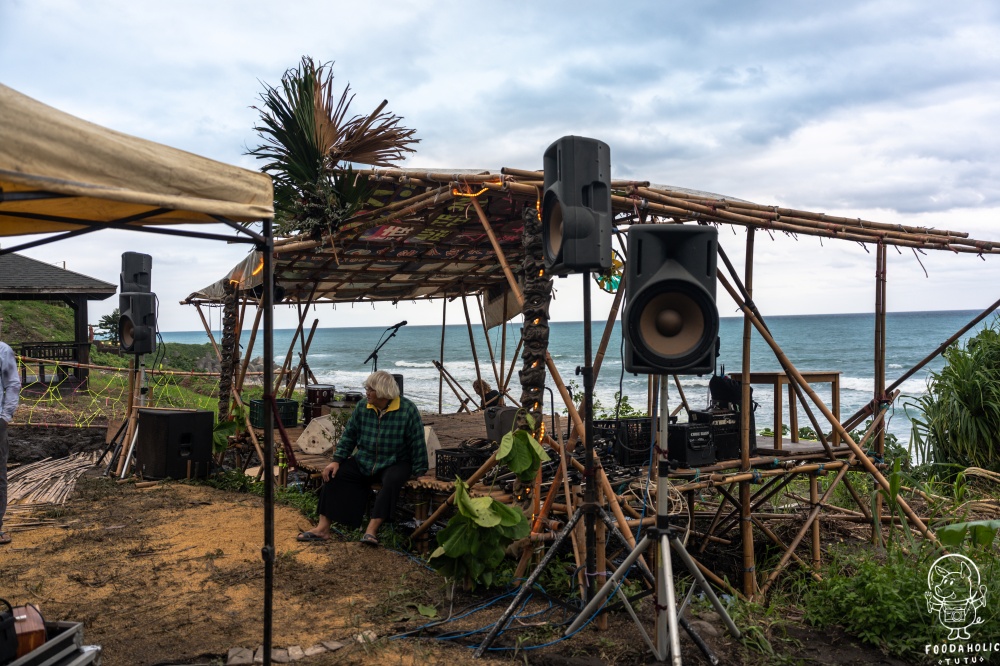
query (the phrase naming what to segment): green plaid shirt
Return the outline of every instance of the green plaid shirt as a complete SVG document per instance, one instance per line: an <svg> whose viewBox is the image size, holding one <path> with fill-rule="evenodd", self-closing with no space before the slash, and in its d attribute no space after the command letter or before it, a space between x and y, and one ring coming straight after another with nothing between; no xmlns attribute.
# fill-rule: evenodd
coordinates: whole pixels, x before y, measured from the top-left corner
<svg viewBox="0 0 1000 666"><path fill-rule="evenodd" d="M336 448L333 458L336 462L342 462L353 455L363 473L372 475L396 463L407 461L411 463L411 474L420 475L428 470L428 462L424 431L419 411L415 405L407 399L400 397L392 401L383 413L363 400L353 411Z"/></svg>

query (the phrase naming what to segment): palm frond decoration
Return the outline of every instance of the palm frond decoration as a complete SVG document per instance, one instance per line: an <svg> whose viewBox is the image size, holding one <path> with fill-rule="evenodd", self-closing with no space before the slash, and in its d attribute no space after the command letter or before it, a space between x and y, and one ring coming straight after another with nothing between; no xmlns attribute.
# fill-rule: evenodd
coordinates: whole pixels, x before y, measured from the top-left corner
<svg viewBox="0 0 1000 666"><path fill-rule="evenodd" d="M338 96L335 92L332 63L318 64L311 58L305 55L297 67L286 71L278 88L264 83L261 107L253 107L261 114L261 122L253 128L263 140L262 144L248 153L265 162L261 170L271 175L274 182L277 231L282 234L306 233L316 236L334 233L343 221L355 214L372 193L366 182L358 180L349 166L354 163L389 166L403 159L419 140L414 138L415 130L400 126L403 118L384 111L388 101L383 101L371 114L349 117L349 107L354 98L349 83Z"/></svg>

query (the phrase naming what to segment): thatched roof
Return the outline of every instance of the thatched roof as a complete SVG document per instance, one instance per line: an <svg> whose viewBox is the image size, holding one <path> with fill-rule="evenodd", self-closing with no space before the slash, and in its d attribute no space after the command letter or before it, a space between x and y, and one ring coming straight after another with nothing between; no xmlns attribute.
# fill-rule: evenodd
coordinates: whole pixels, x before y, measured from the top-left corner
<svg viewBox="0 0 1000 666"><path fill-rule="evenodd" d="M516 274L521 264L522 210L527 206L535 206L542 187L543 172L505 168L498 170L429 170L412 169L368 169L356 173L378 185L369 205L336 232L321 239L298 236L276 241L276 277L291 300L321 302L398 301L458 296L475 293L502 293L508 282L472 200L479 202L504 257ZM969 239L967 233L909 226L761 205L712 193L635 181L612 181L616 227L642 223L677 223L730 224L786 233L924 249L983 254L1000 253L1000 242ZM191 295L192 300L215 300L204 291Z"/></svg>

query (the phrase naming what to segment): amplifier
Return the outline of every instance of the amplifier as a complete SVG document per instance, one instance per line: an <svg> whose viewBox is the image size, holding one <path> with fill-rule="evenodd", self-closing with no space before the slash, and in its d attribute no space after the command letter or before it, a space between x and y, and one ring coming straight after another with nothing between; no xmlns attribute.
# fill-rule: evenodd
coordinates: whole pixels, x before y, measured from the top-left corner
<svg viewBox="0 0 1000 666"><path fill-rule="evenodd" d="M668 436L668 458L684 468L699 467L715 464L715 451L712 439L711 424L703 423L681 423L669 425Z"/></svg>
<svg viewBox="0 0 1000 666"><path fill-rule="evenodd" d="M691 411L690 418L692 423L710 424L716 459L720 461L726 461L740 458L740 413L734 410L723 409L721 410Z"/></svg>

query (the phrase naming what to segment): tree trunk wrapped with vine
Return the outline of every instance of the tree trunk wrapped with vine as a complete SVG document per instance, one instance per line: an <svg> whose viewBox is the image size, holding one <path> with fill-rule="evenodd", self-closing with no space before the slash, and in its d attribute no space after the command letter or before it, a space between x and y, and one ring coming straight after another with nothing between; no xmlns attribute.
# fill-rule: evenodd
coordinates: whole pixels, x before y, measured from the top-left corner
<svg viewBox="0 0 1000 666"><path fill-rule="evenodd" d="M552 283L551 279L545 272L541 223L536 208L525 208L523 216L524 222L523 242L524 252L523 268L524 273L522 313L524 317L523 336L522 369L518 372L522 388L521 406L533 416L535 424L541 422L546 365L546 357L549 333L549 305ZM525 412L519 412L515 424L515 429L530 429Z"/></svg>
<svg viewBox="0 0 1000 666"><path fill-rule="evenodd" d="M223 329L220 349L221 355L218 412L218 422L223 422L228 419L230 400L235 364L237 305L236 292L234 284L227 281L224 286L223 309Z"/></svg>

